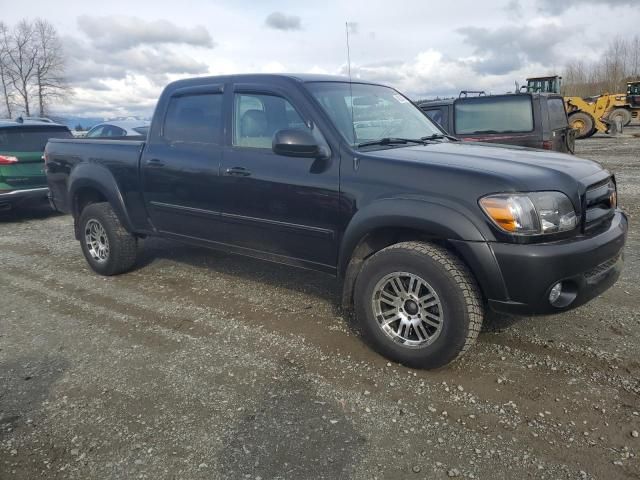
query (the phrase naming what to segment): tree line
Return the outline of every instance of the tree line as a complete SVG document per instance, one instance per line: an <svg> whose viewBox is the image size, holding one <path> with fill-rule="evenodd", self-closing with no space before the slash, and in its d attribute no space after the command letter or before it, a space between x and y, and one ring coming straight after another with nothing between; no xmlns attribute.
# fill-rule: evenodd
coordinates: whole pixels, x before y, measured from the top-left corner
<svg viewBox="0 0 640 480"><path fill-rule="evenodd" d="M9 118L20 115L31 116L34 112L43 117L47 115L51 104L61 100L71 92L64 75L65 71L64 56L61 40L54 26L46 20L41 19L29 20L25 19L11 27L0 21L0 91L2 98L1 112Z"/></svg>
<svg viewBox="0 0 640 480"><path fill-rule="evenodd" d="M591 62L577 59L567 64L563 73L563 94L567 96L579 96L583 97L599 95L605 93L626 93L626 82L630 80L640 80L640 36L636 35L630 38L619 37L612 40L605 51L598 60Z"/></svg>

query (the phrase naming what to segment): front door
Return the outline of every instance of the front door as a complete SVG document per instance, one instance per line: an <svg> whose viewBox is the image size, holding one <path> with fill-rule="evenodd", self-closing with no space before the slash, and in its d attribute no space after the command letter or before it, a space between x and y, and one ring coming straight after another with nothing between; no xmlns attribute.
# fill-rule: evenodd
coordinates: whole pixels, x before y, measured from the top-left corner
<svg viewBox="0 0 640 480"><path fill-rule="evenodd" d="M255 91L237 86L234 93L231 145L224 151L221 172L222 195L221 212L233 244L245 249L247 253L258 252L275 260L332 272L336 264L339 188L339 160L336 152L324 159L302 158L277 155L272 151L272 139L275 132L281 129L310 129L321 145L326 143L321 133L282 92Z"/></svg>
<svg viewBox="0 0 640 480"><path fill-rule="evenodd" d="M153 225L158 231L186 237L211 240L218 240L220 232L217 213L219 205L219 171L222 157L223 121L223 95L221 86L212 86L208 89L182 89L169 99L161 131L154 136L155 140L148 145L143 155L141 167L144 193L147 209Z"/></svg>

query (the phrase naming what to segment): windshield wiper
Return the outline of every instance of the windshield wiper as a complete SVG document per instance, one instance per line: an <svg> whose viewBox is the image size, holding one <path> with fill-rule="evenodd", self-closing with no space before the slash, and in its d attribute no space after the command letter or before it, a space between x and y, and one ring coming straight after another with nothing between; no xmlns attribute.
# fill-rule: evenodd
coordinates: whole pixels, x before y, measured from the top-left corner
<svg viewBox="0 0 640 480"><path fill-rule="evenodd" d="M385 137L380 139L368 141L357 144L358 148L362 147L378 145L392 145L412 143L419 144L423 144L426 142L421 139L414 139L395 137Z"/></svg>
<svg viewBox="0 0 640 480"><path fill-rule="evenodd" d="M440 139L444 139L445 138L452 141L459 141L459 139L453 136L446 134L432 134L434 135L425 136L420 138L420 140L424 142L427 141Z"/></svg>

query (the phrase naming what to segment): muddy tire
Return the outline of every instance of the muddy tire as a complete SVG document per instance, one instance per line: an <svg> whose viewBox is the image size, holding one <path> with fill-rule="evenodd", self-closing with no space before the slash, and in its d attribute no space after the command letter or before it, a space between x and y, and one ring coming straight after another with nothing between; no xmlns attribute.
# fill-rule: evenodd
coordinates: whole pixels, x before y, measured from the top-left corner
<svg viewBox="0 0 640 480"><path fill-rule="evenodd" d="M581 139L589 137L595 133L594 125L594 121L592 117L588 114L583 112L577 112L570 114L568 120L571 127L577 131L576 137Z"/></svg>
<svg viewBox="0 0 640 480"><path fill-rule="evenodd" d="M116 275L130 270L135 265L137 254L137 239L124 228L109 203L95 203L87 206L81 213L79 220L80 241L83 253L88 263L96 273L107 276Z"/></svg>
<svg viewBox="0 0 640 480"><path fill-rule="evenodd" d="M403 242L388 247L376 253L366 260L356 280L354 302L357 323L365 337L375 350L390 359L411 367L433 369L447 364L457 359L466 352L475 341L480 331L483 319L483 310L480 292L475 280L464 264L455 256L442 247L422 242Z"/></svg>

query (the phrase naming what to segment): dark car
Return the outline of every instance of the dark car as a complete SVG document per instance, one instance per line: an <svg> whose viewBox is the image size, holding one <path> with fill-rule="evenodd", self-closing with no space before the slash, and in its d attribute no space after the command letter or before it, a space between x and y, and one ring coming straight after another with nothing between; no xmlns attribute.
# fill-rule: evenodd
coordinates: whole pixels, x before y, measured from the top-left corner
<svg viewBox="0 0 640 480"><path fill-rule="evenodd" d="M341 279L344 308L354 311L361 330L380 353L408 365L431 368L443 365L461 356L474 343L485 315L493 311L525 314L558 313L585 303L614 284L622 268L628 218L617 207L615 178L597 163L554 152L467 143L449 138L403 95L390 87L335 77L307 75L242 75L181 80L168 85L158 100L147 141L83 140L50 140L45 155L52 202L59 210L73 214L75 233L89 266L100 275L113 275L129 271L136 263L138 239L154 235L328 273Z"/></svg>
<svg viewBox="0 0 640 480"><path fill-rule="evenodd" d="M568 122L563 97L559 95L535 93L521 93L517 94L464 96L454 99L418 102L418 106L447 132L464 141L496 143L550 150L568 153L574 153L575 135Z"/></svg>
<svg viewBox="0 0 640 480"><path fill-rule="evenodd" d="M48 189L44 168L43 152L49 138L73 138L70 131L65 125L59 125L47 120L17 119L19 120L0 120L0 210L6 210L13 207L33 202L46 201Z"/></svg>

